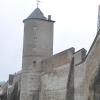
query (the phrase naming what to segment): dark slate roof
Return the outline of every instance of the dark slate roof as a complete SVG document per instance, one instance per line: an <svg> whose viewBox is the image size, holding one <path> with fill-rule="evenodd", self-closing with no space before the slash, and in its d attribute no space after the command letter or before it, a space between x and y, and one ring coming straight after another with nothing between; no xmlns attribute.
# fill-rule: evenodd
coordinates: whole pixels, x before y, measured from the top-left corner
<svg viewBox="0 0 100 100"><path fill-rule="evenodd" d="M36 8L29 16L27 19L40 19L47 20L47 19L44 15L39 8Z"/></svg>

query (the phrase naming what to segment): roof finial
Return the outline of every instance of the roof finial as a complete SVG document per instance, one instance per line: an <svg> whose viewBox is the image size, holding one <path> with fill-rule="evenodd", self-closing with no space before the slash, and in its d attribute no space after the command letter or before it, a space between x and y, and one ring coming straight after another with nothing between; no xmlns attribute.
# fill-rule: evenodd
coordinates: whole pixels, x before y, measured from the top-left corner
<svg viewBox="0 0 100 100"><path fill-rule="evenodd" d="M40 1L41 0L37 0L37 8L38 8Z"/></svg>

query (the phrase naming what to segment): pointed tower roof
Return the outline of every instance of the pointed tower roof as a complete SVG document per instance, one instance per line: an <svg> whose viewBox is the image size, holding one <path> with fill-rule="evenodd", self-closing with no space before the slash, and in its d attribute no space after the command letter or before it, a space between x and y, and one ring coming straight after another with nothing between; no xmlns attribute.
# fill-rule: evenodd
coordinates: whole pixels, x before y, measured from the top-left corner
<svg viewBox="0 0 100 100"><path fill-rule="evenodd" d="M35 19L43 20L51 22L56 22L52 20L51 19L51 15L48 15L48 18L45 17L41 10L37 7L27 18L22 21L25 22L26 20Z"/></svg>
<svg viewBox="0 0 100 100"><path fill-rule="evenodd" d="M47 19L39 8L36 8L29 16L26 20L29 19L40 19L47 20Z"/></svg>

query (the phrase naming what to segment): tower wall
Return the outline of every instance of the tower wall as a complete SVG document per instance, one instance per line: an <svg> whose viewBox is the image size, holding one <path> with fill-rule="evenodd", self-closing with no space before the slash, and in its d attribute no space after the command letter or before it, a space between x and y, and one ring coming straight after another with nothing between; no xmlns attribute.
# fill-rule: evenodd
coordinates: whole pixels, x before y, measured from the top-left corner
<svg viewBox="0 0 100 100"><path fill-rule="evenodd" d="M40 78L41 70L40 61L46 58L47 58L53 54L53 23L52 21L37 19L29 19L24 21L24 41L23 50L22 67L22 74L21 89L20 100L37 100L39 99L40 83Z"/></svg>
<svg viewBox="0 0 100 100"><path fill-rule="evenodd" d="M100 4L98 7L98 18L97 27L97 31L99 31L100 27Z"/></svg>
<svg viewBox="0 0 100 100"><path fill-rule="evenodd" d="M46 21L44 20L35 19L33 20L25 21L24 24L25 22L24 35L24 41L23 54L24 58L26 56L35 56L43 58L46 58L52 55L53 53L53 22Z"/></svg>

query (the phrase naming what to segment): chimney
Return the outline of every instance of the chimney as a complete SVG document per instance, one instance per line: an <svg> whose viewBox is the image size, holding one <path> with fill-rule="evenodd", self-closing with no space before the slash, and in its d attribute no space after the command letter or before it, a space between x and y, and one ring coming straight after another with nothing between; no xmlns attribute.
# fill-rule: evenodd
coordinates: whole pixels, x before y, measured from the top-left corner
<svg viewBox="0 0 100 100"><path fill-rule="evenodd" d="M51 21L51 15L48 15L48 20Z"/></svg>

